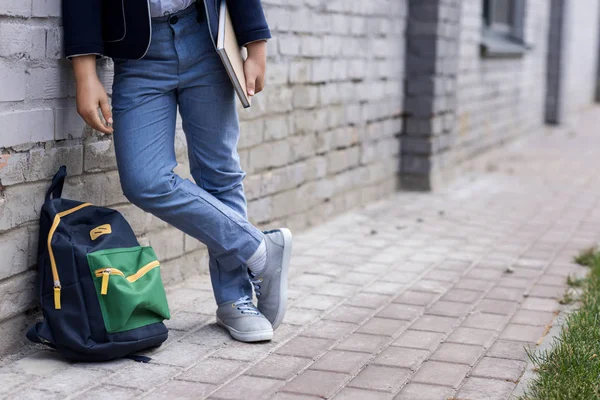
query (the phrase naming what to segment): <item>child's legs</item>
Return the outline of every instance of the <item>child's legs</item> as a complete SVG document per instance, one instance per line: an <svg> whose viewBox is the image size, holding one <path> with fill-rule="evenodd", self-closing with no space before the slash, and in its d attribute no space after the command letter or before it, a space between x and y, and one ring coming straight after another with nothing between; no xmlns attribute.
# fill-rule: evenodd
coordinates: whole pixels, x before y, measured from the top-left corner
<svg viewBox="0 0 600 400"><path fill-rule="evenodd" d="M173 169L177 165L174 150L175 121L177 106L177 89L180 83L179 70L181 60L175 48L177 38L169 23L153 23L153 37L149 52L143 60L118 60L115 64L115 79L113 87L113 108L115 135L115 147L123 191L130 201L204 243L218 260L228 265L242 265L254 252L262 239L262 233L237 212L197 185L174 174Z"/></svg>

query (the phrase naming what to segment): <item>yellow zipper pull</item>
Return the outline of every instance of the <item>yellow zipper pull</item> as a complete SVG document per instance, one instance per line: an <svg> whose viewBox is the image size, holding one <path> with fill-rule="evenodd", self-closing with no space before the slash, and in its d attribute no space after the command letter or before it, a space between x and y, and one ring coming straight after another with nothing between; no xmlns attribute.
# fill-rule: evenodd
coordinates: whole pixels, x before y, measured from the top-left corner
<svg viewBox="0 0 600 400"><path fill-rule="evenodd" d="M105 295L107 294L109 279L111 271L109 267L102 272L101 295Z"/></svg>
<svg viewBox="0 0 600 400"><path fill-rule="evenodd" d="M60 282L56 281L54 284L54 306L56 310L61 309L61 289Z"/></svg>

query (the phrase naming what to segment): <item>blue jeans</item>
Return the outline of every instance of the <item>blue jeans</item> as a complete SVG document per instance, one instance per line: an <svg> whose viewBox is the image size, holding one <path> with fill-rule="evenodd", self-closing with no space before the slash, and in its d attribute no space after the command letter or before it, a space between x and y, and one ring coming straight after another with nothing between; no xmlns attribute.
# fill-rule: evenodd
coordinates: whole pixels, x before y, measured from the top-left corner
<svg viewBox="0 0 600 400"><path fill-rule="evenodd" d="M247 220L246 203L242 181L244 177L236 147L239 137L239 125L233 88L210 38L206 21L199 23L196 19L196 10L193 6L172 15L178 15L177 23L170 23L166 17L153 19L151 45L145 57L140 60L115 59L112 105L114 124L114 144L123 193L134 204L205 244L209 250L210 259L209 268L216 301L221 304L252 293L245 263L256 250L263 239L263 233ZM182 178L172 171L177 165L174 146L177 107L180 111L187 142L191 173L196 183Z"/></svg>

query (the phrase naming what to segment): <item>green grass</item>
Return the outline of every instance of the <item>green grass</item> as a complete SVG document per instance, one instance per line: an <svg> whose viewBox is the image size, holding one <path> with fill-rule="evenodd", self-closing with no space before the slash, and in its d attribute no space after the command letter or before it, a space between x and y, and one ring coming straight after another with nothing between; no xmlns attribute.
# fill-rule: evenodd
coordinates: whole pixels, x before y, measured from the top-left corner
<svg viewBox="0 0 600 400"><path fill-rule="evenodd" d="M579 264L590 267L590 275L584 279L568 278L568 284L573 288L581 288L582 292L580 297L581 307L575 312L569 315L561 331L560 337L556 339L551 349L545 351L529 352L529 356L535 366L537 373L522 400L581 400L600 399L600 250L593 248L584 251L574 259ZM572 294L567 294L568 300L573 301Z"/></svg>

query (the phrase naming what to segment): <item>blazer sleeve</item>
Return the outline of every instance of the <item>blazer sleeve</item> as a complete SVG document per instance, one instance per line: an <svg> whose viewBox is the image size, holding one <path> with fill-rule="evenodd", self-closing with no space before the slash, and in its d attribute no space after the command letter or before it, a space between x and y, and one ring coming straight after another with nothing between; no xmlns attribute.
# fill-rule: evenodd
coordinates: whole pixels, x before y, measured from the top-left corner
<svg viewBox="0 0 600 400"><path fill-rule="evenodd" d="M271 35L260 0L227 0L227 3L233 26L235 27L236 35L239 45L245 45L254 41L271 39Z"/></svg>
<svg viewBox="0 0 600 400"><path fill-rule="evenodd" d="M104 54L104 46L102 38L102 0L62 0L64 38L65 54L68 59L75 56L94 54L100 57Z"/></svg>

